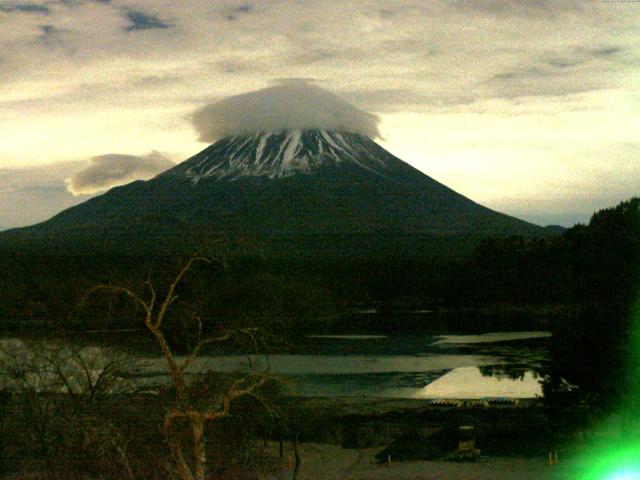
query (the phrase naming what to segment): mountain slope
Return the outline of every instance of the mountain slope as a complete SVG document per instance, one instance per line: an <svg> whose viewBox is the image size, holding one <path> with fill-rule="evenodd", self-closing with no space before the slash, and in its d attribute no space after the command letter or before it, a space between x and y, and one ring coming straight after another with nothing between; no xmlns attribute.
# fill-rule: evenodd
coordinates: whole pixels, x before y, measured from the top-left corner
<svg viewBox="0 0 640 480"><path fill-rule="evenodd" d="M323 243L326 251L345 249L364 256L372 249L385 250L413 244L420 238L477 238L496 235L547 235L543 228L485 208L450 189L398 159L368 138L357 134L315 130L288 130L222 139L186 161L146 182L139 181L117 188L61 213L46 222L30 227L0 233L0 246L15 247L105 251L167 251L194 246L216 236L241 235L267 241L286 238L289 245ZM394 244L393 239L405 239Z"/></svg>

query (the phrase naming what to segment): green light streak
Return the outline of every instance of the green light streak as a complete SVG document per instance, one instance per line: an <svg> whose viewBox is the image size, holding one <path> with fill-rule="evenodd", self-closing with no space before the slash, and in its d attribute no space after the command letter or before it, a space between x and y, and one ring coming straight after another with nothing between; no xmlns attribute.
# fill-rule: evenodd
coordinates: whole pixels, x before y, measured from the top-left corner
<svg viewBox="0 0 640 480"><path fill-rule="evenodd" d="M627 428L624 434L617 438L603 441L583 452L579 463L582 467L573 472L572 478L579 480L640 480L640 432L635 428L640 419L640 303L636 303L630 322L631 329L629 339L631 344L627 354L627 390L624 401L619 407L617 412Z"/></svg>
<svg viewBox="0 0 640 480"><path fill-rule="evenodd" d="M634 443L626 445L615 445L596 450L592 451L591 460L588 464L586 471L577 474L575 478L579 480L640 480L640 443Z"/></svg>
<svg viewBox="0 0 640 480"><path fill-rule="evenodd" d="M623 471L617 472L607 478L607 480L636 480L640 478L640 470L625 470Z"/></svg>

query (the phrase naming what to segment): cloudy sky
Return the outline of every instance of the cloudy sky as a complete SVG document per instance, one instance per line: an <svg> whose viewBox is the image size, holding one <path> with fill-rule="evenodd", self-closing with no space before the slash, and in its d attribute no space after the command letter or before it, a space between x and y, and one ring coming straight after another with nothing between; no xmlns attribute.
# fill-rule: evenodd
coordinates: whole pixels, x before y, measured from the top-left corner
<svg viewBox="0 0 640 480"><path fill-rule="evenodd" d="M591 212L640 193L640 3L631 1L549 0L400 0L385 2L377 0L0 0L0 229L34 223L117 184L148 177L202 150L211 138L199 131L198 114L229 97L285 83L318 85L378 118L374 128L383 147L446 185L487 206L541 224L587 222Z"/></svg>

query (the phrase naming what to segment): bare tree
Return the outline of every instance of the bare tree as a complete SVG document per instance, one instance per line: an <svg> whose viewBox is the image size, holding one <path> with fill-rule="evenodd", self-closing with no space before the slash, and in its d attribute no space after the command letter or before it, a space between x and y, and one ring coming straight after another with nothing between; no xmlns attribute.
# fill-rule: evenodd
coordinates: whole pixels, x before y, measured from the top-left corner
<svg viewBox="0 0 640 480"><path fill-rule="evenodd" d="M206 402L199 402L188 384L185 374L205 346L232 339L242 333L251 335L256 332L252 329L232 330L223 330L214 335L203 335L203 323L200 317L194 314L193 317L197 340L188 353L182 357L175 356L163 329L163 323L171 306L178 298L176 290L190 270L197 262L212 263L209 258L196 253L184 264L163 294L159 294L151 281L145 281L147 293L140 293L126 287L110 285L98 285L89 292L107 291L125 295L140 308L144 314L144 325L152 335L160 349L167 367L172 386L175 390L175 400L165 413L163 428L175 464L177 476L182 480L205 480L208 467L206 452L205 428L207 423L228 416L233 401L243 396L256 396L259 390L270 378L264 373L256 373L252 371L234 380L216 392L210 392ZM190 429L192 440L192 463L187 461L184 448L177 430L186 422Z"/></svg>
<svg viewBox="0 0 640 480"><path fill-rule="evenodd" d="M116 462L108 461L111 465L120 464L126 478L133 479L126 443L123 434L107 415L100 414L106 403L116 401L117 394L130 392L131 385L122 377L123 372L133 373L136 364L131 359L113 350L94 347L82 348L61 340L27 341L13 339L0 343L0 381L3 389L17 395L16 399L23 405L24 423L32 444L36 447L38 455L44 462L44 470L48 477L51 473L52 456L59 455L69 441L83 446L82 450L88 452L91 458L107 459L111 452L115 452L117 456ZM63 466L56 461L58 470Z"/></svg>

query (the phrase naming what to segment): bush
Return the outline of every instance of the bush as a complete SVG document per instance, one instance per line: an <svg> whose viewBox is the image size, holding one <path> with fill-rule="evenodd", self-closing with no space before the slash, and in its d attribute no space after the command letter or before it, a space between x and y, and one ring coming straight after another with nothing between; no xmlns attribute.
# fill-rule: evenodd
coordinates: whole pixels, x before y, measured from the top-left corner
<svg viewBox="0 0 640 480"><path fill-rule="evenodd" d="M457 443L458 437L456 429L451 427L445 427L432 434L427 436L415 431L405 433L395 440L383 450L376 455L376 459L382 463L387 461L389 455L392 460L403 461L426 460L433 460L442 458L457 448Z"/></svg>

